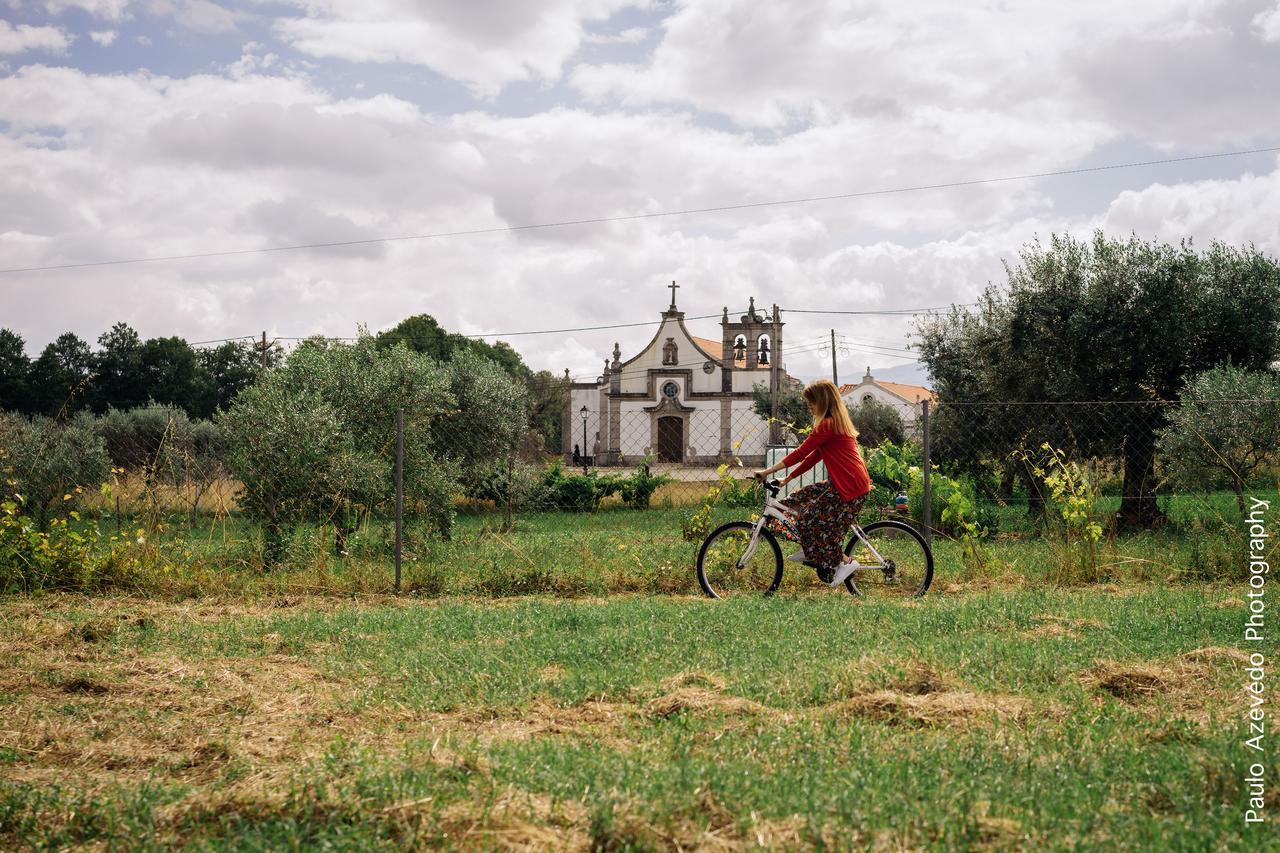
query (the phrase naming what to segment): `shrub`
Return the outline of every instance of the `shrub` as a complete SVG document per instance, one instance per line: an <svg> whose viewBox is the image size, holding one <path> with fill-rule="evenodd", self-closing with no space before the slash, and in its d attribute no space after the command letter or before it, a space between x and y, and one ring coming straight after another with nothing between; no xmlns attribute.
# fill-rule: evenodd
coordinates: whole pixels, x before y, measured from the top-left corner
<svg viewBox="0 0 1280 853"><path fill-rule="evenodd" d="M548 505L548 493L544 481L545 466L514 462L494 461L485 466L475 467L464 480L464 494L473 500L492 501L500 507L510 502L514 509L538 509Z"/></svg>
<svg viewBox="0 0 1280 853"><path fill-rule="evenodd" d="M755 480L740 480L727 476L719 485L719 490L714 503L722 506L737 507L761 507L764 502L763 485Z"/></svg>
<svg viewBox="0 0 1280 853"><path fill-rule="evenodd" d="M1063 582L1093 582L1101 578L1099 558L1103 526L1098 520L1096 508L1098 492L1087 469L1074 461L1068 460L1065 452L1046 443L1035 452L1020 450L1013 454L1028 465L1036 477L1043 481L1049 492L1050 520L1056 519L1062 537L1056 539L1055 560L1051 578Z"/></svg>
<svg viewBox="0 0 1280 853"><path fill-rule="evenodd" d="M998 517L992 509L979 503L974 485L969 477L954 478L943 474L935 464L930 479L931 501L931 523L935 530L969 541L983 540L997 529ZM871 506L889 505L898 494L907 495L912 517L921 522L924 516L924 484L920 449L912 445L886 441L865 454L865 461L874 486Z"/></svg>
<svg viewBox="0 0 1280 853"><path fill-rule="evenodd" d="M347 474L367 466L356 464L354 444L334 408L316 392L294 392L277 382L267 381L246 388L219 420L228 441L227 466L242 484L241 509L249 517L262 523L264 532L263 555L265 564L276 564L283 559L291 527L308 518L329 517Z"/></svg>
<svg viewBox="0 0 1280 853"><path fill-rule="evenodd" d="M673 481L670 476L661 474L654 475L649 466L649 460L639 466L631 476L621 483L620 494L623 501L627 506L638 509L647 509L650 505L651 498L655 491L662 486Z"/></svg>
<svg viewBox="0 0 1280 853"><path fill-rule="evenodd" d="M717 480L708 489L703 498L702 506L684 521L682 528L682 536L687 541L698 542L708 534L715 506L719 505L736 506L761 506L763 502L763 486L753 480L741 485L729 472L730 466L726 463L718 466L716 470Z"/></svg>
<svg viewBox="0 0 1280 853"><path fill-rule="evenodd" d="M936 466L930 478L931 502L931 522L934 529L947 535L961 537L966 535L984 539L998 530L999 516L991 507L978 501L972 483L967 477L956 479L941 473ZM907 492L911 515L918 520L923 520L924 494L923 474L917 468Z"/></svg>
<svg viewBox="0 0 1280 853"><path fill-rule="evenodd" d="M919 477L921 458L919 449L913 445L886 440L876 447L863 452L865 464L874 487L869 504L870 507L891 505L898 494L907 494L914 476Z"/></svg>
<svg viewBox="0 0 1280 853"><path fill-rule="evenodd" d="M1224 364L1201 373L1188 380L1180 395L1181 405L1171 412L1169 423L1161 432L1159 439L1160 459L1164 468L1176 482L1187 488L1209 491L1222 486L1229 486L1235 494L1238 508L1243 516L1245 509L1244 491L1250 475L1280 461L1280 373L1273 371L1250 371ZM1224 401L1231 401L1229 412L1224 409Z"/></svg>
<svg viewBox="0 0 1280 853"><path fill-rule="evenodd" d="M886 442L890 442L900 445L905 442L905 427L898 409L869 397L856 407L848 407L851 417L858 431L858 443L865 448L874 448Z"/></svg>
<svg viewBox="0 0 1280 853"><path fill-rule="evenodd" d="M604 498L621 491L624 479L614 475L602 475L592 471L585 475L564 473L560 461L556 460L546 470L543 481L547 503L552 508L576 512L593 511L597 509Z"/></svg>
<svg viewBox="0 0 1280 853"><path fill-rule="evenodd" d="M21 416L0 414L0 451L5 455L0 461L0 470L7 469L7 498L12 499L21 496L15 507L33 518L39 531L47 531L52 520L64 517L80 504L82 495L87 491L96 491L110 474L110 462L102 440L95 430L92 416L85 414L65 422L35 415L29 420Z"/></svg>
<svg viewBox="0 0 1280 853"><path fill-rule="evenodd" d="M31 516L24 512L24 497L18 492L0 501L0 593L28 593L45 590L92 592L110 587L126 587L130 585L130 563L124 559L123 543L113 536L106 550L99 548L100 533L96 525L80 525L80 514L73 509L66 517L50 519L46 530L39 530Z"/></svg>

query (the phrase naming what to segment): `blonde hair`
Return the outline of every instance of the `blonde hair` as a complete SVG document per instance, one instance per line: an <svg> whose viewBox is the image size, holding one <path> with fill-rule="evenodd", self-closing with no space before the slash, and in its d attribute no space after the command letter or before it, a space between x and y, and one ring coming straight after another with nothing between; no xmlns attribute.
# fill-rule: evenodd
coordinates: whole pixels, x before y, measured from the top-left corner
<svg viewBox="0 0 1280 853"><path fill-rule="evenodd" d="M837 388L831 380L821 378L804 388L802 395L814 411L813 426L815 430L824 419L831 418L833 431L839 435L846 435L857 438L858 432L850 417L848 410Z"/></svg>

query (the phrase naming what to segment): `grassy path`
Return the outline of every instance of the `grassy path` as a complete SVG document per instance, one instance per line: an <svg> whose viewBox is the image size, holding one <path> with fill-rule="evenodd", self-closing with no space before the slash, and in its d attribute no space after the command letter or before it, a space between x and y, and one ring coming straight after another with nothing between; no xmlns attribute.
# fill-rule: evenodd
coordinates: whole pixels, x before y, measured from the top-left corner
<svg viewBox="0 0 1280 853"><path fill-rule="evenodd" d="M506 601L278 599L255 605L61 597L0 601L0 843L51 847L98 842L130 847L276 848L287 845L624 848L727 847L1041 848L1214 849L1252 844L1242 825L1242 662L1234 648L1241 605L1222 587L1176 585L1058 592L1022 589L940 596L916 603L858 603L842 593L735 602L655 597Z"/></svg>

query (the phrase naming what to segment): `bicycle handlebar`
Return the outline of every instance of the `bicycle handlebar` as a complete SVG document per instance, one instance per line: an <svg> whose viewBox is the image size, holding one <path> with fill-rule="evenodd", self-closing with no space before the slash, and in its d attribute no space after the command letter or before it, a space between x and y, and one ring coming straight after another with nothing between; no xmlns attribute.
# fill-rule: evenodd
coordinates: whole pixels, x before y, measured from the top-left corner
<svg viewBox="0 0 1280 853"><path fill-rule="evenodd" d="M764 483L765 488L769 490L772 495L775 496L780 492L782 485L780 481L775 478Z"/></svg>

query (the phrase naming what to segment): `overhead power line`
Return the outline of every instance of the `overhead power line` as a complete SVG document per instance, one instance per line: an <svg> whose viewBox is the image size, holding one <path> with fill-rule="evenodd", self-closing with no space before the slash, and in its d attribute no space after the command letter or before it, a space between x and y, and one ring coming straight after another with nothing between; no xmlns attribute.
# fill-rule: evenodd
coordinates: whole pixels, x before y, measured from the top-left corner
<svg viewBox="0 0 1280 853"><path fill-rule="evenodd" d="M649 321L596 326L511 332L466 334L462 336L472 338L497 337L509 337L544 334L606 330L611 329L660 325L664 320ZM719 314L709 314L683 318L687 320L698 320L722 316Z"/></svg>
<svg viewBox="0 0 1280 853"><path fill-rule="evenodd" d="M657 320L579 327L486 333L457 333L464 337L477 339L494 337L501 338L547 334L596 331L660 325L664 320ZM859 311L855 312L833 311L806 311L782 308L782 313L847 314L893 314L912 315L938 310L933 308L913 309L887 309L883 311ZM311 338L338 341L356 341L355 337L317 334L308 336L273 336L272 341L303 341ZM810 348L817 349L828 346L826 337L811 338L798 342L787 348L790 353L804 352ZM188 342L193 346L258 340L258 335L243 335L224 338ZM723 314L685 316L683 320L699 320L719 317ZM841 334L840 341L851 343L849 339Z"/></svg>
<svg viewBox="0 0 1280 853"><path fill-rule="evenodd" d="M908 316L936 312L951 308L974 307L980 303L957 303L946 306L914 309L854 310L817 310L797 309L784 307L780 308L784 313L801 314L848 315L869 315Z"/></svg>
<svg viewBox="0 0 1280 853"><path fill-rule="evenodd" d="M198 346L203 345L227 343L245 340L256 340L258 336L252 335L240 336L228 338L197 341L193 341L187 342L191 346Z"/></svg>
<svg viewBox="0 0 1280 853"><path fill-rule="evenodd" d="M7 274L129 264L201 259L325 248L336 248L416 240L439 239L585 225L632 221L678 216L732 211L881 196L1109 171L1243 156L1280 151L1278 146L1138 161L992 177L854 191L844 193L661 211L517 225L511 225L406 235L161 256L127 258L20 268L0 269L0 274Z"/></svg>

